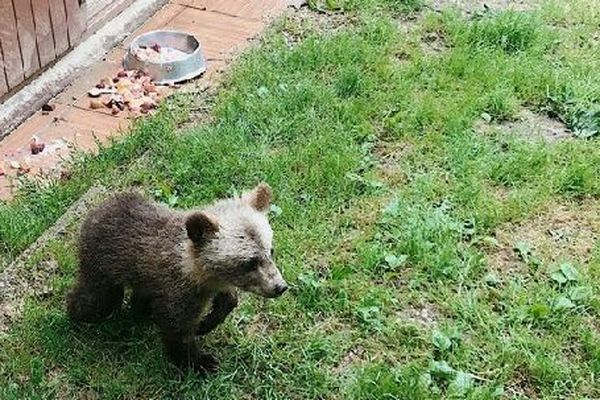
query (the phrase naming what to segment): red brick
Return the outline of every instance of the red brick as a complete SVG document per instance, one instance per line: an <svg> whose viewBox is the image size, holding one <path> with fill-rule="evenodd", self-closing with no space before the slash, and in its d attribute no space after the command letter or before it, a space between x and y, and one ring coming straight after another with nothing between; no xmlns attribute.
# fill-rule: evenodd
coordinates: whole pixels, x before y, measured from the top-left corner
<svg viewBox="0 0 600 400"><path fill-rule="evenodd" d="M0 143L0 153L4 161L0 166L5 171L6 176L0 177L0 199L10 198L11 194L9 179L16 177L17 171L10 167L10 161L16 161L21 165L30 167L31 169L27 176L33 176L56 168L64 158L69 156L75 149L87 151L97 151L96 141L105 142L110 138L118 135L125 131L128 125L128 121L72 107L61 106L54 111L59 115L56 120L54 115L42 116L34 116ZM29 146L34 134L46 147L42 152L36 155L32 155Z"/></svg>
<svg viewBox="0 0 600 400"><path fill-rule="evenodd" d="M268 17L281 13L286 7L286 2L283 0L251 0L247 1L227 0L205 0L207 10L223 13L229 15L252 20L263 20Z"/></svg>
<svg viewBox="0 0 600 400"><path fill-rule="evenodd" d="M253 37L261 31L264 26L263 22L247 20L218 13L200 10L191 8L187 8L180 14L170 21L167 28L188 32L196 37L202 43L204 54L208 59L223 59L230 53L246 46L249 39Z"/></svg>

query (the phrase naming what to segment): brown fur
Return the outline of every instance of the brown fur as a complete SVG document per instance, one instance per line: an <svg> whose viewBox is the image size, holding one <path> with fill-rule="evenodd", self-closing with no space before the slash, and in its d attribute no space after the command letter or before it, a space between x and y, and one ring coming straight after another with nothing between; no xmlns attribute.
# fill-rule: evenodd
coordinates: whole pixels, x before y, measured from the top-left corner
<svg viewBox="0 0 600 400"><path fill-rule="evenodd" d="M211 356L201 352L195 340L195 335L208 333L218 326L237 305L236 287L268 297L276 297L288 288L272 259L272 233L266 217L270 204L271 190L265 183L238 198L222 200L204 209L189 212L177 211L147 200L139 193L129 192L117 194L92 211L82 225L79 244L80 268L76 284L67 297L67 312L74 321L92 322L106 317L121 306L125 286L133 289L132 308L150 314L161 330L166 351L172 361L180 366L189 366L200 371L215 370L218 362Z"/></svg>

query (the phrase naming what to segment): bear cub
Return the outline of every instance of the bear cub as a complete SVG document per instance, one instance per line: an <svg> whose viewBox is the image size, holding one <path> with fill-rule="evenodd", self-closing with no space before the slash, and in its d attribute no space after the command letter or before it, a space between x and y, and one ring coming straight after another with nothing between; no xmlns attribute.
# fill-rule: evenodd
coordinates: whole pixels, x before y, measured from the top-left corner
<svg viewBox="0 0 600 400"><path fill-rule="evenodd" d="M174 364L201 372L216 371L218 363L214 357L201 351L196 341L196 335L205 335L217 327L237 305L237 288L266 297L279 297L288 287L273 259L273 234L267 218L272 196L270 187L264 183L238 197L219 201L202 209L191 211L175 210L148 200L137 192L125 192L114 195L90 213L82 225L78 247L79 265L77 280L67 299L67 312L72 321L93 322L107 317L122 304L125 287L132 288L132 308L151 316L160 329L166 353Z"/></svg>

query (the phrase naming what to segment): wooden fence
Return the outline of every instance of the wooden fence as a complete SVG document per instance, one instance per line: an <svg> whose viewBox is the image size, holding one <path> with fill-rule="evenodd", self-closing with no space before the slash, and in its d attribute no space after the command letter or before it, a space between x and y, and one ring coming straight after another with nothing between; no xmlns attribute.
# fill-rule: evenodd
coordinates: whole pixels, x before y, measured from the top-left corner
<svg viewBox="0 0 600 400"><path fill-rule="evenodd" d="M69 50L131 4L134 0L0 0L0 102L25 83L34 75L50 65Z"/></svg>
<svg viewBox="0 0 600 400"><path fill-rule="evenodd" d="M71 47L78 43L85 29L86 20L84 3L80 0L0 0L0 97L18 87L30 77L50 64L62 55Z"/></svg>

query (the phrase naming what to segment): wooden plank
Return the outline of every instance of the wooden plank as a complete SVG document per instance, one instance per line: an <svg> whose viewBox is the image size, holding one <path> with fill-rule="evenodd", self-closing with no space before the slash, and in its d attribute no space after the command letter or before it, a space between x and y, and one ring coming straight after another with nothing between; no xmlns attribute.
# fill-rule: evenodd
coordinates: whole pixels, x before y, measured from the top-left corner
<svg viewBox="0 0 600 400"><path fill-rule="evenodd" d="M78 0L65 0L65 4L67 16L67 20L69 39L70 44L72 47L79 43L86 26L86 12L87 8L86 3L80 6Z"/></svg>
<svg viewBox="0 0 600 400"><path fill-rule="evenodd" d="M2 43L3 57L8 87L12 88L16 86L24 80L23 68L18 39L15 16L13 6L11 0L0 0L0 40Z"/></svg>
<svg viewBox="0 0 600 400"><path fill-rule="evenodd" d="M50 19L50 9L48 0L32 0L32 7L36 31L36 38L41 67L45 66L52 62L55 58L54 40L52 34L52 27Z"/></svg>
<svg viewBox="0 0 600 400"><path fill-rule="evenodd" d="M29 77L40 69L39 61L36 42L35 26L33 16L30 0L13 0L13 5L15 9L17 24L17 28L19 35L19 39L23 64L23 68L25 79Z"/></svg>
<svg viewBox="0 0 600 400"><path fill-rule="evenodd" d="M0 97L6 93L8 92L8 86L6 82L5 75L5 68L3 59L2 54L2 44L0 40Z"/></svg>
<svg viewBox="0 0 600 400"><path fill-rule="evenodd" d="M49 0L50 12L54 39L55 55L58 57L64 53L69 47L68 30L67 25L65 5L63 0Z"/></svg>
<svg viewBox="0 0 600 400"><path fill-rule="evenodd" d="M109 21L120 13L133 3L133 0L87 0L86 32L84 34L86 37L96 32L100 28L105 25L107 21Z"/></svg>

